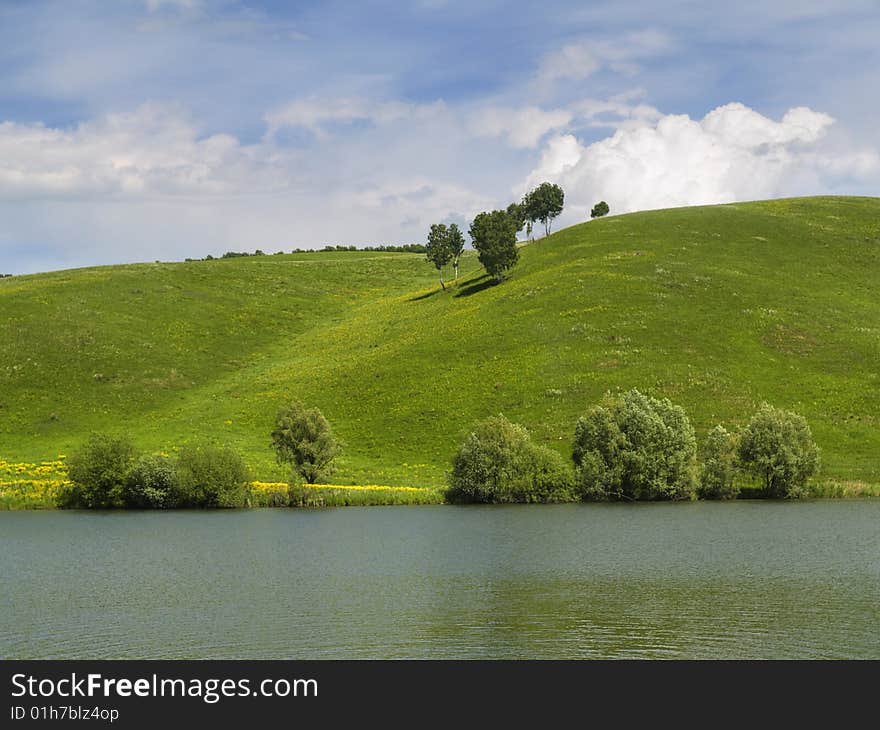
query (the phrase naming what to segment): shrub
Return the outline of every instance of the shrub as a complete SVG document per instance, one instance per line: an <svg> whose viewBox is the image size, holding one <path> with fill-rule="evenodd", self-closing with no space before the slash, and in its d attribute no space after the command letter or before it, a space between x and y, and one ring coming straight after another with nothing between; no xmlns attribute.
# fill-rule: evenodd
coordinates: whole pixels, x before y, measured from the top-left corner
<svg viewBox="0 0 880 730"><path fill-rule="evenodd" d="M605 201L601 201L591 208L590 218L593 219L607 215L610 211L609 205Z"/></svg>
<svg viewBox="0 0 880 730"><path fill-rule="evenodd" d="M82 446L68 458L67 467L70 483L59 491L59 505L63 507L102 509L123 507L125 502L125 483L136 454L134 446L127 439L100 434L95 434Z"/></svg>
<svg viewBox="0 0 880 730"><path fill-rule="evenodd" d="M761 481L765 496L776 498L795 498L806 495L808 478L817 471L819 464L819 453L806 420L798 414L773 407L765 403L752 418L741 436L737 455L741 466Z"/></svg>
<svg viewBox="0 0 880 730"><path fill-rule="evenodd" d="M133 508L146 509L152 508L157 509L174 507L179 493L177 472L172 461L167 457L155 455L145 455L137 460L126 478L124 494L125 506Z"/></svg>
<svg viewBox="0 0 880 730"><path fill-rule="evenodd" d="M318 409L307 409L300 403L294 402L279 411L271 438L278 462L291 464L296 474L310 484L328 476L332 471L332 462L339 451L339 445L328 422Z"/></svg>
<svg viewBox="0 0 880 730"><path fill-rule="evenodd" d="M610 396L579 419L576 426L573 453L578 491L583 499L594 500L617 499L640 500L688 499L695 497L695 465L696 442L693 429L683 409L666 399L659 400L631 390L616 398Z"/></svg>
<svg viewBox="0 0 880 730"><path fill-rule="evenodd" d="M178 482L174 502L177 506L188 507L242 507L248 504L250 489L248 471L239 454L230 448L205 445L182 448L177 463Z"/></svg>
<svg viewBox="0 0 880 730"><path fill-rule="evenodd" d="M453 460L453 467L446 496L449 501L461 503L468 502L495 503L564 501L572 498L573 479L570 470L561 457L545 447L534 444L525 428L509 421L503 416L496 416L478 423L459 449Z"/></svg>
<svg viewBox="0 0 880 730"><path fill-rule="evenodd" d="M532 444L529 469L529 476L525 483L524 497L522 501L531 502L549 503L575 501L576 497L574 486L574 474L569 464L563 456L549 448L544 446Z"/></svg>
<svg viewBox="0 0 880 730"><path fill-rule="evenodd" d="M710 431L702 448L699 495L707 499L735 499L739 492L739 487L735 484L736 468L736 438L720 425Z"/></svg>

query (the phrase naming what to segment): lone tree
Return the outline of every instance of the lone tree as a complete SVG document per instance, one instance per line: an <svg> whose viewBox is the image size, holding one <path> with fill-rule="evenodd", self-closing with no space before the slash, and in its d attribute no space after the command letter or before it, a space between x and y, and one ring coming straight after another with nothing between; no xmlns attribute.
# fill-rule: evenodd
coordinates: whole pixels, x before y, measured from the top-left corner
<svg viewBox="0 0 880 730"><path fill-rule="evenodd" d="M479 260L489 274L498 282L502 280L505 272L516 264L518 257L518 251L516 245L516 224L506 210L495 210L490 212L483 212L477 215L471 225L469 231L474 247L477 251Z"/></svg>
<svg viewBox="0 0 880 730"><path fill-rule="evenodd" d="M819 453L806 420L798 414L773 407L764 403L752 418L740 437L738 455L741 466L761 481L765 495L774 498L797 498L807 493L807 479L817 471L819 464Z"/></svg>
<svg viewBox="0 0 880 730"><path fill-rule="evenodd" d="M548 182L544 182L536 188L525 195L522 204L525 209L525 218L533 222L538 220L544 225L545 235L549 235L552 220L562 212L564 203L564 192L559 185Z"/></svg>
<svg viewBox="0 0 880 730"><path fill-rule="evenodd" d="M327 420L317 408L307 409L299 402L294 402L279 411L271 438L278 462L291 464L298 475L307 483L311 484L331 473L333 460L339 451L339 445Z"/></svg>
<svg viewBox="0 0 880 730"><path fill-rule="evenodd" d="M450 263L453 258L453 253L449 239L449 232L445 224L432 224L430 230L426 246L426 256L427 260L434 264L439 273L439 277L442 289L445 289L445 284L443 280L442 268Z"/></svg>
<svg viewBox="0 0 880 730"><path fill-rule="evenodd" d="M451 223L448 229L448 240L449 246L452 256L452 262L454 269L455 280L457 281L459 274L459 266L460 258L464 251L465 244L465 240L463 235L456 223Z"/></svg>
<svg viewBox="0 0 880 730"><path fill-rule="evenodd" d="M608 205L605 201L601 201L592 207L590 215L591 219L602 217L606 215L611 211Z"/></svg>

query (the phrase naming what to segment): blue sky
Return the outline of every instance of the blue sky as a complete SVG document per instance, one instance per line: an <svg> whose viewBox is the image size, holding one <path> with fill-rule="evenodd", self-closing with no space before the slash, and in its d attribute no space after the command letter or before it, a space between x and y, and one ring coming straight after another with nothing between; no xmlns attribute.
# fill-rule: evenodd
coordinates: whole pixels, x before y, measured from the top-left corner
<svg viewBox="0 0 880 730"><path fill-rule="evenodd" d="M277 250L337 243L402 243L422 240L432 221L468 222L478 210L505 205L542 179L561 183L568 199L561 225L584 220L591 205L603 197L617 211L816 193L878 194L880 187L880 50L880 11L875 0L696 2L442 2L241 2L237 0L0 0L0 273L22 273L82 265L198 256L230 250Z"/></svg>

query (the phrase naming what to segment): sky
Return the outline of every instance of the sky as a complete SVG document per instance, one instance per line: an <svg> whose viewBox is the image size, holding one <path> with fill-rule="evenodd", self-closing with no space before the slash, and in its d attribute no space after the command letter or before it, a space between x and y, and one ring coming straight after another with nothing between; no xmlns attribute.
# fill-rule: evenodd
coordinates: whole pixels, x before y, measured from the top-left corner
<svg viewBox="0 0 880 730"><path fill-rule="evenodd" d="M179 259L223 252L422 242L432 222L457 222L464 230L478 211L505 206L545 179L564 187L566 205L557 227L588 220L591 205L606 199L613 213L810 194L880 195L880 6L876 0L811 0L523 2L434 0L380 2L196 0L0 0L0 273L18 274L97 264Z"/></svg>

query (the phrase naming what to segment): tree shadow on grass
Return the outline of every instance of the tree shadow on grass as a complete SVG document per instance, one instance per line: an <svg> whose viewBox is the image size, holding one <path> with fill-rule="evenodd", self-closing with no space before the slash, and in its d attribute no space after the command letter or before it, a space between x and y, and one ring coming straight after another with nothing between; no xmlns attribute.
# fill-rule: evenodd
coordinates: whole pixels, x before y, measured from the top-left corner
<svg viewBox="0 0 880 730"><path fill-rule="evenodd" d="M478 293L496 284L495 279L489 275L485 274L473 280L468 285L459 289L459 290L455 295L455 297L466 297Z"/></svg>
<svg viewBox="0 0 880 730"><path fill-rule="evenodd" d="M411 297L408 301L412 302L424 300L436 295L440 293L443 289L435 289L419 295Z"/></svg>

